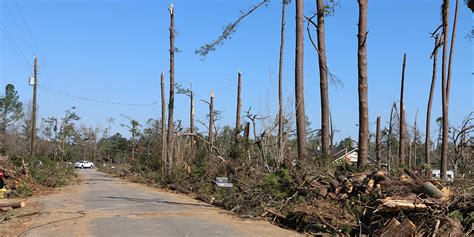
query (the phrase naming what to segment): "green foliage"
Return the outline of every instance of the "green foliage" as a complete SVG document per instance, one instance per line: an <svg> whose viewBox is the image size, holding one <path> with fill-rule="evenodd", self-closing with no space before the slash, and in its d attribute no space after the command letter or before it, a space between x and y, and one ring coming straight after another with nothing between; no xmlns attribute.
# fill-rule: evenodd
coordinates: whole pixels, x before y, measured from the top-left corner
<svg viewBox="0 0 474 237"><path fill-rule="evenodd" d="M284 169L283 169L276 172L266 176L263 179L260 186L265 192L275 198L280 200L289 197L291 194L291 184L293 180L293 179L288 170Z"/></svg>
<svg viewBox="0 0 474 237"><path fill-rule="evenodd" d="M37 183L43 186L55 188L56 187L61 187L67 185L75 175L72 165L68 165L64 163L53 162L48 158L42 157L32 159L32 162L30 162L30 170L32 179ZM41 161L41 165L38 165L38 161Z"/></svg>
<svg viewBox="0 0 474 237"><path fill-rule="evenodd" d="M16 197L27 197L32 195L33 194L33 190L31 189L26 181L23 180L18 184L13 192L13 196Z"/></svg>
<svg viewBox="0 0 474 237"><path fill-rule="evenodd" d="M0 99L0 130L5 131L7 127L18 120L24 116L23 111L22 102L19 101L19 97L18 93L15 89L14 85L8 84L5 88L5 94Z"/></svg>

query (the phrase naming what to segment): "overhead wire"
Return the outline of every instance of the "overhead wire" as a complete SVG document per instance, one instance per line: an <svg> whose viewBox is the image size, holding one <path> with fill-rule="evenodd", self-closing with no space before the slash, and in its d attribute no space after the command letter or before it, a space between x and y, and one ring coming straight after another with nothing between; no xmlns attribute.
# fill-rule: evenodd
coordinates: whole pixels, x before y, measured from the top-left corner
<svg viewBox="0 0 474 237"><path fill-rule="evenodd" d="M36 49L37 51L37 55L39 55L44 66L46 63L44 57L35 39L27 22L17 1L18 0L14 0L14 2L19 13L20 17L22 20L31 39L33 43L33 45Z"/></svg>
<svg viewBox="0 0 474 237"><path fill-rule="evenodd" d="M23 62L27 68L28 66L29 68L29 61L23 52L18 46L8 30L2 22L0 22L1 27L3 34L4 32L5 37L9 42L15 50L20 58L20 59L24 60Z"/></svg>
<svg viewBox="0 0 474 237"><path fill-rule="evenodd" d="M26 44L29 48L34 56L35 53L34 50L30 43L26 38L25 33L24 35L23 31L17 21L13 14L13 13L10 8L6 2L6 0L3 0L4 5L8 12L8 13L12 19L13 22L17 28L20 33L20 34L22 38L26 43Z"/></svg>
<svg viewBox="0 0 474 237"><path fill-rule="evenodd" d="M69 93L56 90L48 88L40 84L36 85L43 90L58 94L69 97L81 100L98 103L105 104L121 105L126 106L153 106L158 105L158 101L153 102L149 103L131 103L119 102L103 100L92 98L81 96L73 95Z"/></svg>

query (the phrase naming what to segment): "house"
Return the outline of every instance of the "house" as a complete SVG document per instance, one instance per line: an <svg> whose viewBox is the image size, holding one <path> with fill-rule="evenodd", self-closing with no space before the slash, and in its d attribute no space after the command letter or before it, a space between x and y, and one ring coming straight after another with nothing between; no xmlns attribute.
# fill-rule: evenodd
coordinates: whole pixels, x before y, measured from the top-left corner
<svg viewBox="0 0 474 237"><path fill-rule="evenodd" d="M358 148L348 149L346 148L336 153L332 156L336 158L334 161L334 163L341 163L345 160L347 164L355 165L357 164L358 156ZM369 156L368 159L368 163L371 164L376 164L377 162L376 160ZM382 164L383 167L386 164Z"/></svg>
<svg viewBox="0 0 474 237"><path fill-rule="evenodd" d="M432 172L432 178L435 179L441 179L441 173L439 169L433 169ZM447 181L453 181L454 179L454 171L452 170L447 170L446 174L447 178Z"/></svg>

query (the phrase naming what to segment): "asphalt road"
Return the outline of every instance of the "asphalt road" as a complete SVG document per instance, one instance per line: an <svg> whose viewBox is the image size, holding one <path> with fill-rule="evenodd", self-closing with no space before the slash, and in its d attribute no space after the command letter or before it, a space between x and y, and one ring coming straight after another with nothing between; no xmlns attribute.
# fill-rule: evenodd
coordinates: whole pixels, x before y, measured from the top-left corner
<svg viewBox="0 0 474 237"><path fill-rule="evenodd" d="M21 236L46 236L50 237L61 236L160 236L183 237L244 236L269 236L274 237L285 236L301 236L294 232L282 229L265 221L244 220L231 215L222 210L182 195L180 195L115 178L95 170L78 170L83 182L67 187L53 194L31 200L39 205L41 213L25 223L25 227Z"/></svg>

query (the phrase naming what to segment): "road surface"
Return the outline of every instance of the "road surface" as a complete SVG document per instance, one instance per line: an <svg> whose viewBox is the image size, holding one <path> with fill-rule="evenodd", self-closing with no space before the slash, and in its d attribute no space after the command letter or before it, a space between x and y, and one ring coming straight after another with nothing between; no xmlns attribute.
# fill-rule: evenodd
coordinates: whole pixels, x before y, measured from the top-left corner
<svg viewBox="0 0 474 237"><path fill-rule="evenodd" d="M244 220L231 215L222 210L182 195L176 194L115 178L95 170L77 170L82 179L80 183L66 187L53 194L33 199L30 203L37 203L40 213L23 222L19 236L46 236L50 237L63 236L168 236L172 237L255 236L283 237L300 235L294 232L277 227L265 221Z"/></svg>

